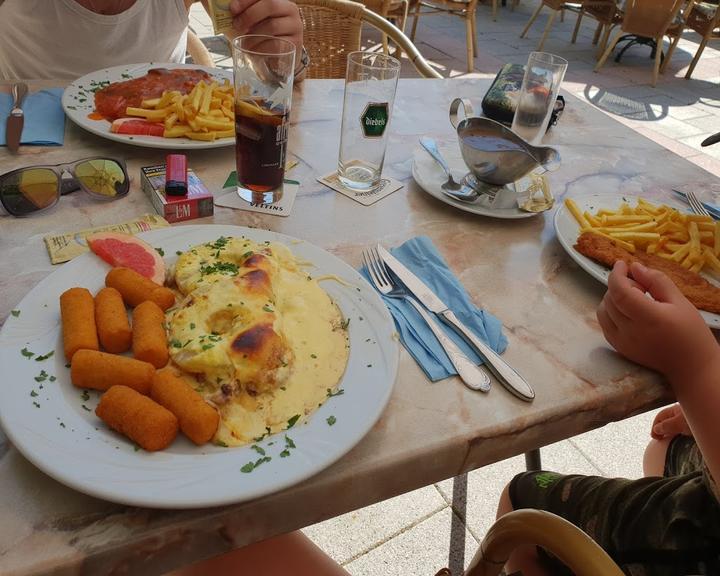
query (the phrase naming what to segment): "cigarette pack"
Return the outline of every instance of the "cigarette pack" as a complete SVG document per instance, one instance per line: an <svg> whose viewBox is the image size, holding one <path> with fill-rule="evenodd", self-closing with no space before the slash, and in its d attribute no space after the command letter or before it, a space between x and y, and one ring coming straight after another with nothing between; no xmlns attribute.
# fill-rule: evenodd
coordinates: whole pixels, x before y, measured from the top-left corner
<svg viewBox="0 0 720 576"><path fill-rule="evenodd" d="M216 36L224 33L233 31L233 17L229 8L230 0L209 0L207 3Z"/></svg>
<svg viewBox="0 0 720 576"><path fill-rule="evenodd" d="M187 174L188 193L184 196L169 196L165 194L165 166L161 165L141 167L141 187L151 200L155 210L170 223L209 216L213 214L213 197L192 169L188 169Z"/></svg>

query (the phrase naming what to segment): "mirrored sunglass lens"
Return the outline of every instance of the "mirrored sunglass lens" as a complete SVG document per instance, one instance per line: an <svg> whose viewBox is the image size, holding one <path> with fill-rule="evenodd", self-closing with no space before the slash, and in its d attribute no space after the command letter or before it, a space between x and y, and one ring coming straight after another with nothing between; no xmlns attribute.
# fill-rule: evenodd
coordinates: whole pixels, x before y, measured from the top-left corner
<svg viewBox="0 0 720 576"><path fill-rule="evenodd" d="M105 159L95 159L83 162L77 165L74 170L75 176L90 192L110 198L126 193L128 189L128 184L124 173L121 166L116 161Z"/></svg>
<svg viewBox="0 0 720 576"><path fill-rule="evenodd" d="M7 176L0 179L0 193L3 204L10 213L18 215L28 214L52 205L58 199L58 177L52 170L44 168L30 168Z"/></svg>

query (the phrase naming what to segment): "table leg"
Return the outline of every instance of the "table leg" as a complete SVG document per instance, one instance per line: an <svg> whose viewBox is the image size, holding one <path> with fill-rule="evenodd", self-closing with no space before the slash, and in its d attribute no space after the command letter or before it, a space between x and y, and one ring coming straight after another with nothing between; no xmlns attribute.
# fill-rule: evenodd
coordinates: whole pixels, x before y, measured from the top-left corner
<svg viewBox="0 0 720 576"><path fill-rule="evenodd" d="M542 469L540 449L536 449L525 453L526 471L537 471Z"/></svg>
<svg viewBox="0 0 720 576"><path fill-rule="evenodd" d="M451 513L450 544L447 565L452 574L463 575L465 560L465 540L466 532L465 521L467 514L467 473L453 478L453 488L451 506Z"/></svg>

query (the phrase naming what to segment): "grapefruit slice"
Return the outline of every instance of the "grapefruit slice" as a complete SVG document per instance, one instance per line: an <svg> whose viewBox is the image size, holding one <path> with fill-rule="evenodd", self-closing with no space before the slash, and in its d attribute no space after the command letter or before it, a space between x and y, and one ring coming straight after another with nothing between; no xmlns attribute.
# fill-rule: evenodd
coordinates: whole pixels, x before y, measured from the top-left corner
<svg viewBox="0 0 720 576"><path fill-rule="evenodd" d="M91 250L102 259L115 267L125 267L130 268L160 285L164 285L165 277L165 264L159 253L150 245L144 241L132 235L114 232L101 232L89 235L86 239Z"/></svg>

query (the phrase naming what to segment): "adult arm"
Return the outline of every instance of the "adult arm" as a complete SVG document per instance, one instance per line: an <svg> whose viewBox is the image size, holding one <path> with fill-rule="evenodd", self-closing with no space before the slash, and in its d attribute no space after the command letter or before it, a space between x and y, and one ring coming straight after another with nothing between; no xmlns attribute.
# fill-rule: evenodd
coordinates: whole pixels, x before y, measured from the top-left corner
<svg viewBox="0 0 720 576"><path fill-rule="evenodd" d="M228 34L228 37L251 33L269 35L279 37L293 42L296 47L296 70L300 68L303 42L303 25L297 5L290 0L232 0L230 10L234 16L233 21L234 34ZM209 12L208 0L202 0L203 7ZM186 0L188 8L195 0Z"/></svg>

